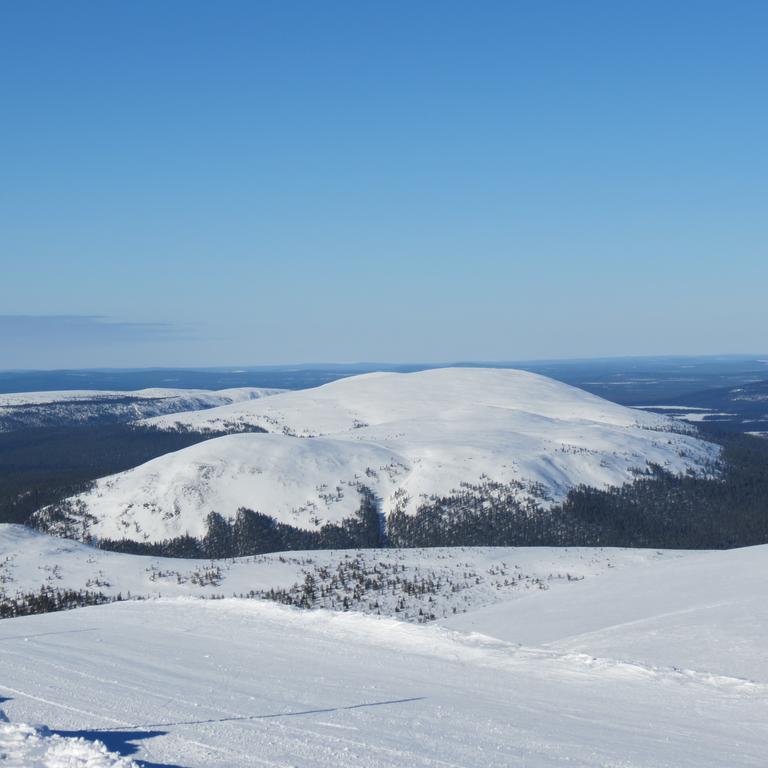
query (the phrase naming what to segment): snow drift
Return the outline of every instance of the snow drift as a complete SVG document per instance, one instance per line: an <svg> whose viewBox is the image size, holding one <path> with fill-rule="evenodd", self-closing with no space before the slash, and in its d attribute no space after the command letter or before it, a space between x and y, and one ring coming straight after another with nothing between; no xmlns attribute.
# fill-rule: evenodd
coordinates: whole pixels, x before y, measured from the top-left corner
<svg viewBox="0 0 768 768"><path fill-rule="evenodd" d="M109 751L100 741L90 741L80 737L64 737L50 733L46 728L36 728L26 724L3 722L0 710L0 759L7 768L137 768L136 762Z"/></svg>

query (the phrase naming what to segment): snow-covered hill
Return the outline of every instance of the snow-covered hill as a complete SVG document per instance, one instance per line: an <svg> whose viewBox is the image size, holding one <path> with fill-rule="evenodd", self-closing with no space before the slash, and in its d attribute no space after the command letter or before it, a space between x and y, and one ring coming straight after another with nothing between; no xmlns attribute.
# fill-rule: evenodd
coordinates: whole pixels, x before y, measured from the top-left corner
<svg viewBox="0 0 768 768"><path fill-rule="evenodd" d="M303 596L308 576L316 586L311 607L344 608L416 621L440 619L529 593L559 588L618 569L633 569L664 559L675 559L689 555L685 552L604 548L466 548L390 549L285 552L216 561L130 555L97 549L74 541L46 535L18 525L0 525L0 603L45 590L101 593L108 598L136 598L194 596L207 598L236 596L280 590L273 598L295 603Z"/></svg>
<svg viewBox="0 0 768 768"><path fill-rule="evenodd" d="M123 603L0 621L0 697L10 722L45 722L54 734L103 741L107 748L153 765L217 768L299 765L306 768L506 768L510 766L596 768L763 768L768 750L768 667L763 643L768 621L764 607L768 562L766 547L722 553L700 553L672 560L663 557L634 568L616 568L555 590L532 590L527 597L481 610L477 627L501 634L501 638L353 613L301 611L256 600L197 601L183 598ZM547 645L516 645L505 637L546 638Z"/></svg>
<svg viewBox="0 0 768 768"><path fill-rule="evenodd" d="M280 393L285 390L245 387L217 391L155 388L132 391L104 391L86 390L0 394L0 432L28 428L58 426L70 424L84 424L107 421L124 422L183 411L187 412L238 403Z"/></svg>
<svg viewBox="0 0 768 768"><path fill-rule="evenodd" d="M355 429L366 430L384 426L391 432L415 423L441 421L452 427L469 424L483 427L485 422L520 414L523 424L535 418L620 427L665 427L671 423L666 419L629 409L550 378L522 370L482 368L443 368L411 373L374 373L344 378L316 388L283 393L278 400L237 403L202 413L183 413L152 419L150 423L161 428L172 428L177 425L200 430L208 429L219 430L226 425L244 425L259 426L270 432L289 433L304 437L345 433Z"/></svg>
<svg viewBox="0 0 768 768"><path fill-rule="evenodd" d="M102 538L158 541L187 533L196 537L205 533L205 518L212 509L229 518L242 505L307 530L350 517L360 505L359 486L366 485L380 500L385 516L397 508L410 512L433 495L449 495L466 485L500 484L521 498L534 498L545 503L563 498L570 488L581 484L600 487L627 483L655 463L674 473L706 471L719 456L719 448L697 438L693 432L668 417L625 408L545 377L521 371L489 369L443 369L407 374L370 374L341 380L314 389L287 393L198 412L162 417L145 422L159 428L227 429L259 426L272 434L237 434L206 441L97 482L95 489L73 499L70 519L80 533Z"/></svg>

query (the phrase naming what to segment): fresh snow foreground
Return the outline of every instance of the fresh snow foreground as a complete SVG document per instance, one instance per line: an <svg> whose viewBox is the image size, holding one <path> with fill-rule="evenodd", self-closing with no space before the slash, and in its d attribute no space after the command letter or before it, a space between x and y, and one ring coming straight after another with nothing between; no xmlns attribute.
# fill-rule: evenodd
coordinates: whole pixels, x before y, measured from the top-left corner
<svg viewBox="0 0 768 768"><path fill-rule="evenodd" d="M764 766L768 747L768 658L763 650L768 618L764 597L768 586L768 546L649 560L635 567L607 568L602 573L552 590L540 590L448 621L458 627L409 624L394 619L321 610L303 611L256 600L175 598L123 603L0 621L0 697L11 723L46 723L54 734L102 741L108 748L152 766L282 766L360 768L439 768L592 766L632 768L708 768Z"/></svg>
<svg viewBox="0 0 768 768"><path fill-rule="evenodd" d="M64 737L50 733L45 729L35 728L25 724L11 724L0 719L0 759L7 768L135 768L136 764L131 760L106 749L102 743L87 740L81 737Z"/></svg>

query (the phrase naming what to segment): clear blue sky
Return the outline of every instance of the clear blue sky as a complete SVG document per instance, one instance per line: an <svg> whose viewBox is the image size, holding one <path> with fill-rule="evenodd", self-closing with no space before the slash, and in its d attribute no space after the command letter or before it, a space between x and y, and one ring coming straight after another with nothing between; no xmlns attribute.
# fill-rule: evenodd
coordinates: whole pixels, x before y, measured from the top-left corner
<svg viewBox="0 0 768 768"><path fill-rule="evenodd" d="M247 2L25 1L0 3L0 367L211 365L367 360L428 361L580 357L596 355L768 351L768 2L744 0L424 2L251 0Z"/></svg>

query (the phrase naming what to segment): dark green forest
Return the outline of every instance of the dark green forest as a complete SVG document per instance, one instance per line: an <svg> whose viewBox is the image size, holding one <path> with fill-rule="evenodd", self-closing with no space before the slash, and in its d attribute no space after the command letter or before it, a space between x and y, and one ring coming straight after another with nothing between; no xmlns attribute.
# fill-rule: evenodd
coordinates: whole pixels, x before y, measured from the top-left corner
<svg viewBox="0 0 768 768"><path fill-rule="evenodd" d="M0 595L0 619L46 613L118 601L122 600L122 596L109 597L100 592L85 590L57 589L45 587L37 592L22 593L14 596Z"/></svg>
<svg viewBox="0 0 768 768"><path fill-rule="evenodd" d="M768 543L768 440L745 435L714 433L706 436L724 445L722 473L718 479L708 479L671 475L656 467L652 475L625 486L605 490L583 487L573 489L562 504L545 511L534 504L521 504L499 487L466 486L459 494L433 500L419 507L415 516L396 511L388 520L389 545L402 547L476 545L517 546L597 546L717 549Z"/></svg>
<svg viewBox="0 0 768 768"><path fill-rule="evenodd" d="M218 435L213 433L169 432L120 424L101 424L82 426L67 426L0 432L0 523L26 523L35 510L87 489L92 481L100 477L126 470L169 452L181 449Z"/></svg>
<svg viewBox="0 0 768 768"><path fill-rule="evenodd" d="M142 543L130 540L102 540L97 543L102 548L126 553L195 558L223 558L292 550L374 548L385 545L382 519L375 498L368 488L360 487L361 503L356 514L338 524L327 524L316 530L306 530L278 522L271 516L245 508L240 508L234 518L227 519L217 512L210 512L207 518L207 534L201 539L185 536L154 543Z"/></svg>

